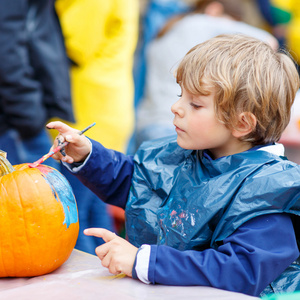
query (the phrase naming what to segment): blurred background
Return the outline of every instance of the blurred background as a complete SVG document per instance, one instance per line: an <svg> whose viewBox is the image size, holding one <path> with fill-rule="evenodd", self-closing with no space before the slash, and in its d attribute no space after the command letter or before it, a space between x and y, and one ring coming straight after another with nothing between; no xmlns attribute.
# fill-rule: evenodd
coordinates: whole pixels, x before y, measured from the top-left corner
<svg viewBox="0 0 300 300"><path fill-rule="evenodd" d="M290 52L297 67L300 62L300 6L297 0L110 0L12 0L0 2L0 149L7 151L7 157L13 165L35 161L48 152L56 133L46 131L45 124L51 120L61 120L80 130L94 122L97 124L86 135L101 142L104 146L128 154L134 154L143 141L175 134L172 122L171 105L177 100L178 88L173 74L179 61L191 47L218 34L239 32L253 36L267 42L275 49ZM125 237L123 210L103 203L55 161L50 159L45 163L59 169L68 179L73 189L78 204L80 232L76 248L92 254L102 240L84 236L82 230L88 227L103 227L117 232ZM286 146L286 157L300 164L300 94L297 93L290 123L280 140Z"/></svg>

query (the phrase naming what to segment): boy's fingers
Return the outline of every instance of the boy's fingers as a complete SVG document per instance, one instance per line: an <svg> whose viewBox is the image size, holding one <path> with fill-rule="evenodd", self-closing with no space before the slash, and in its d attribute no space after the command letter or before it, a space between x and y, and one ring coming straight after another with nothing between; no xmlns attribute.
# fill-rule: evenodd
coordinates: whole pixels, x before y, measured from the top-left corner
<svg viewBox="0 0 300 300"><path fill-rule="evenodd" d="M105 256L106 256L109 251L109 247L107 243L106 243L104 244L103 244L97 247L95 250L96 255L98 256L100 260L103 260Z"/></svg>
<svg viewBox="0 0 300 300"><path fill-rule="evenodd" d="M46 125L47 128L50 129L55 129L59 131L60 133L64 133L68 132L73 129L67 125L59 121L54 121L56 122L51 122Z"/></svg>
<svg viewBox="0 0 300 300"><path fill-rule="evenodd" d="M85 235L90 235L102 238L105 242L108 242L116 238L117 237L116 234L110 231L103 228L88 228L90 229L85 229L84 232Z"/></svg>
<svg viewBox="0 0 300 300"><path fill-rule="evenodd" d="M73 139L72 135L66 135L66 137L65 138L67 142L72 142L73 140Z"/></svg>

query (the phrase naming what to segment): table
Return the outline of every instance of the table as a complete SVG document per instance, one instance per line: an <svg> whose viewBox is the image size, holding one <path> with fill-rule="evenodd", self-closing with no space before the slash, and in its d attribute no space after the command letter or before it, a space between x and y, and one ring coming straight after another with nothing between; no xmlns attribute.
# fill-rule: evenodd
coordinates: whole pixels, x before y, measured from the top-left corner
<svg viewBox="0 0 300 300"><path fill-rule="evenodd" d="M157 285L147 285L137 280L121 275L111 275L106 268L102 267L100 260L96 256L82 252L74 249L69 259L59 268L55 271L46 275L29 278L4 278L0 279L0 299L37 300L68 300L66 299L77 300L104 299L137 300L174 300L178 299L183 300L188 299L231 300L251 300L259 298L248 296L243 294L230 292L208 287L181 287Z"/></svg>

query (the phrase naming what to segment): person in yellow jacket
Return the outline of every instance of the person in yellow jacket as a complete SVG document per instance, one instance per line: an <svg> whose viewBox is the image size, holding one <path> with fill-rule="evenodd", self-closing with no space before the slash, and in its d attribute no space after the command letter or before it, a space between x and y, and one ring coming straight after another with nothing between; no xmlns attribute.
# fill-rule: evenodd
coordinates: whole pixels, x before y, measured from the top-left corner
<svg viewBox="0 0 300 300"><path fill-rule="evenodd" d="M125 152L134 127L134 98L133 67L134 53L138 38L139 0L57 0L55 6L61 24L68 56L72 63L70 72L73 102L76 124L71 126L81 130L96 121L96 126L87 134L91 138L100 141L104 146L121 152ZM106 208L100 200L94 195L83 195L81 199L77 199L80 225L81 229L88 227L107 227L101 223L106 213ZM90 237L86 237L81 231L75 248L94 254L94 249L99 241L92 242ZM110 206L110 211L114 210Z"/></svg>
<svg viewBox="0 0 300 300"><path fill-rule="evenodd" d="M80 130L95 121L97 126L89 132L89 137L100 141L105 147L124 152L128 141L132 133L134 124L133 83L132 69L134 54L138 36L138 19L139 15L138 0L56 0L56 6L65 39L67 53L73 64L71 68L71 74L72 92L76 122L75 127Z"/></svg>
<svg viewBox="0 0 300 300"><path fill-rule="evenodd" d="M291 19L288 25L286 38L287 40L287 44L291 52L298 64L299 66L300 64L300 4L299 0L289 0L290 3Z"/></svg>

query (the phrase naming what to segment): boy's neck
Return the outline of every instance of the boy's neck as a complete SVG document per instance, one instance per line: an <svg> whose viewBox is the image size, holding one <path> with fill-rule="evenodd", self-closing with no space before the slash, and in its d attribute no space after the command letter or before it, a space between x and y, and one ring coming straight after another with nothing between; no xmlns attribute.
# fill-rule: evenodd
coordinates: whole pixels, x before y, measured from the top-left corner
<svg viewBox="0 0 300 300"><path fill-rule="evenodd" d="M239 153L244 152L252 148L253 146L253 144L248 142L243 142L236 140L237 141L226 145L227 146L221 149L207 149L212 159L217 159L221 157L233 155Z"/></svg>

